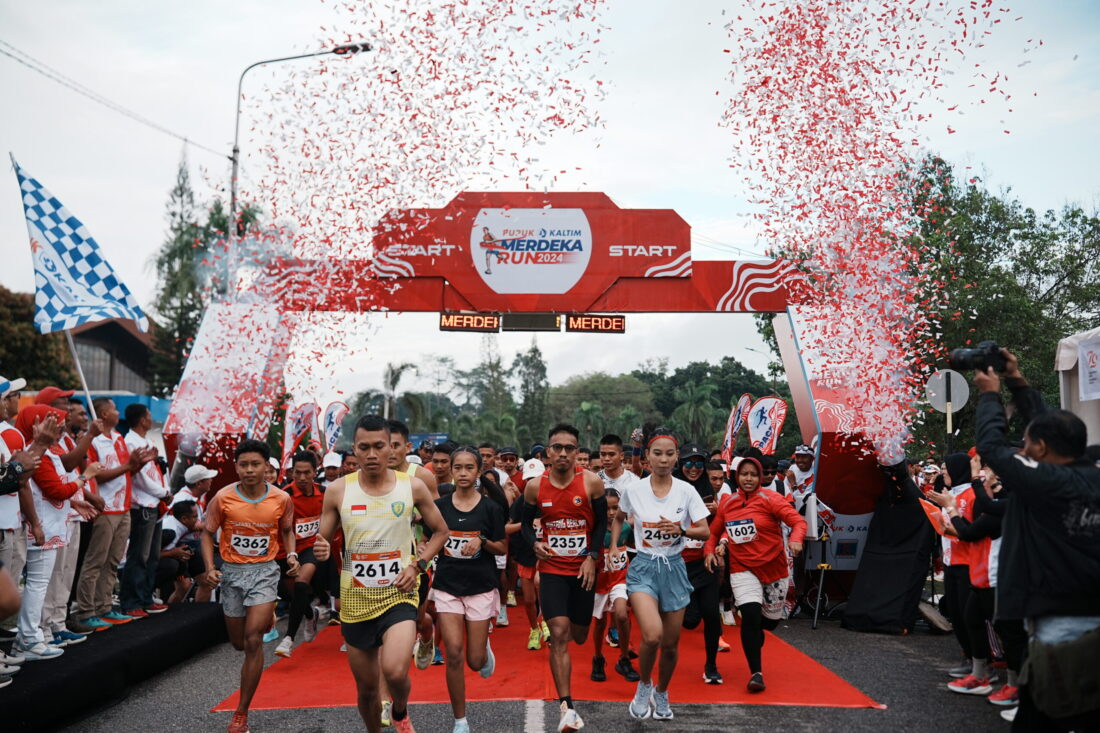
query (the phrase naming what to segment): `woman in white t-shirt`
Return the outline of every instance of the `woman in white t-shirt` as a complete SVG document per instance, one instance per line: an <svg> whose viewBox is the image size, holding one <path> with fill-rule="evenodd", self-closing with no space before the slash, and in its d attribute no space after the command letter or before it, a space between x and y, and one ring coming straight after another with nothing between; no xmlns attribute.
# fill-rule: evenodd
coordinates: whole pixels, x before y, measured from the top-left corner
<svg viewBox="0 0 1100 733"><path fill-rule="evenodd" d="M619 511L612 525L611 553L624 553L618 542L623 520L628 518L633 530L637 555L631 563L627 578L627 593L642 636L639 652L639 684L628 711L635 718L670 719L674 716L669 704L668 686L677 662L679 640L684 612L693 590L681 555L686 538L709 539L708 510L693 486L671 476L679 457L678 442L668 431L659 428L647 439L645 452L651 471L650 475L625 487L621 495ZM659 646L661 653L657 684L653 685L652 674Z"/></svg>

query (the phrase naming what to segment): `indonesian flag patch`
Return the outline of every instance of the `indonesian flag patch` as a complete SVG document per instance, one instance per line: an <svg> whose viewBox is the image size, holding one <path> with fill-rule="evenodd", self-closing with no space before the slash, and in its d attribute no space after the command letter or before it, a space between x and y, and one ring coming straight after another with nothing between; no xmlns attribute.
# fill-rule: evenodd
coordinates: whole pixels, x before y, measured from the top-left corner
<svg viewBox="0 0 1100 733"><path fill-rule="evenodd" d="M367 509L366 505L352 505L350 509L350 514L353 516L358 516L367 514Z"/></svg>

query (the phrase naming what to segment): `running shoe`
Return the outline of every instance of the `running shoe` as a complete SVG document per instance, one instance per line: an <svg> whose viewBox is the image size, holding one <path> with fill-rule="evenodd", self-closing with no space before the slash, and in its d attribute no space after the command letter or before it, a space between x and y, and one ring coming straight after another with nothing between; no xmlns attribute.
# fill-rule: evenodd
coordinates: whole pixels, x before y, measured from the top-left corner
<svg viewBox="0 0 1100 733"><path fill-rule="evenodd" d="M620 657L615 666L615 671L624 677L625 681L636 682L640 680L640 674L634 669L630 659Z"/></svg>
<svg viewBox="0 0 1100 733"><path fill-rule="evenodd" d="M227 733L250 733L248 722L247 712L236 711L233 716L227 728Z"/></svg>
<svg viewBox="0 0 1100 733"><path fill-rule="evenodd" d="M12 648L12 654L23 657L27 661L36 661L56 658L60 656L64 653L64 649L59 647L42 642L38 642L29 647L25 647L17 641Z"/></svg>
<svg viewBox="0 0 1100 733"><path fill-rule="evenodd" d="M517 601L516 596L514 591L509 591L507 594L506 605L509 607L517 607Z"/></svg>
<svg viewBox="0 0 1100 733"><path fill-rule="evenodd" d="M394 720L392 724L397 733L416 733L410 718L406 713L406 717L400 720Z"/></svg>
<svg viewBox="0 0 1100 733"><path fill-rule="evenodd" d="M532 650L539 650L541 647L541 630L537 627L531 629L529 635L527 646L527 649Z"/></svg>
<svg viewBox="0 0 1100 733"><path fill-rule="evenodd" d="M650 717L652 712L652 708L653 685L639 681L637 686L635 695L628 708L630 716L637 719L646 719Z"/></svg>
<svg viewBox="0 0 1100 733"><path fill-rule="evenodd" d="M134 617L113 610L100 616L100 619L114 625L119 625L128 623L134 620Z"/></svg>
<svg viewBox="0 0 1100 733"><path fill-rule="evenodd" d="M276 656L287 658L290 658L292 654L293 640L290 636L285 636L276 648L274 652Z"/></svg>
<svg viewBox="0 0 1100 733"><path fill-rule="evenodd" d="M669 698L667 690L665 692L661 692L654 689L653 694L653 707L652 716L654 719L665 720L673 719L674 715L669 703Z"/></svg>
<svg viewBox="0 0 1100 733"><path fill-rule="evenodd" d="M987 698L990 703L999 706L1013 706L1019 704L1018 693L1018 687L1006 684Z"/></svg>
<svg viewBox="0 0 1100 733"><path fill-rule="evenodd" d="M747 686L748 691L753 692L763 692L766 688L762 674L763 673L758 672L752 674L748 683Z"/></svg>
<svg viewBox="0 0 1100 733"><path fill-rule="evenodd" d="M968 660L948 670L948 675L953 678L960 679L965 677L971 674L973 666Z"/></svg>
<svg viewBox="0 0 1100 733"><path fill-rule="evenodd" d="M94 616L84 619L80 622L83 626L90 627L93 632L101 631L112 628L112 624L104 620L97 616Z"/></svg>
<svg viewBox="0 0 1100 733"><path fill-rule="evenodd" d="M439 666L445 664L445 660L441 648L435 646L434 655L431 662L431 666Z"/></svg>
<svg viewBox="0 0 1100 733"><path fill-rule="evenodd" d="M124 612L124 615L128 616L133 619L139 619L148 617L150 614L144 610L140 608L137 608Z"/></svg>
<svg viewBox="0 0 1100 733"><path fill-rule="evenodd" d="M311 613L306 618L304 622L303 641L307 643L313 641L317 635L319 618L320 618L319 610L314 606L310 606Z"/></svg>
<svg viewBox="0 0 1100 733"><path fill-rule="evenodd" d="M548 643L551 637L549 628L544 619L540 624L542 639L543 643Z"/></svg>
<svg viewBox="0 0 1100 733"><path fill-rule="evenodd" d="M380 720L382 727L387 727L392 725L392 702L388 700L383 700L381 707L381 711Z"/></svg>
<svg viewBox="0 0 1100 733"><path fill-rule="evenodd" d="M954 692L971 695L987 695L992 692L992 686L989 682L988 676L980 679L971 674L963 678L947 684L948 689Z"/></svg>
<svg viewBox="0 0 1100 733"><path fill-rule="evenodd" d="M341 644L341 646L339 650L341 652L345 652L345 654L348 650L348 648L346 642Z"/></svg>
<svg viewBox="0 0 1100 733"><path fill-rule="evenodd" d="M27 660L23 656L16 654L14 651L7 653L0 651L0 663L12 666L17 666L23 664Z"/></svg>
<svg viewBox="0 0 1100 733"><path fill-rule="evenodd" d="M728 653L730 650L730 645L720 635L718 642L718 652L723 653Z"/></svg>
<svg viewBox="0 0 1100 733"><path fill-rule="evenodd" d="M576 711L568 706L564 701L560 703L560 718L557 730L560 733L572 732L577 731L584 727L584 722Z"/></svg>
<svg viewBox="0 0 1100 733"><path fill-rule="evenodd" d="M433 660L434 648L432 640L424 641L417 637L414 653L416 668L422 670L426 669L432 664Z"/></svg>
<svg viewBox="0 0 1100 733"><path fill-rule="evenodd" d="M592 659L592 670L590 675L590 679L595 682L605 682L607 678L605 670L605 658L602 656L594 656Z"/></svg>
<svg viewBox="0 0 1100 733"><path fill-rule="evenodd" d="M12 677L0 675L0 689L4 688L12 683Z"/></svg>
<svg viewBox="0 0 1100 733"><path fill-rule="evenodd" d="M703 680L706 684L719 685L724 683L724 681L716 666L706 665L703 675Z"/></svg>
<svg viewBox="0 0 1100 733"><path fill-rule="evenodd" d="M468 722L465 718L460 719L456 719L453 726L452 733L470 733L470 730Z"/></svg>
<svg viewBox="0 0 1100 733"><path fill-rule="evenodd" d="M480 676L483 678L487 678L491 677L495 669L495 656L488 640L487 639L486 648L487 657L485 663L479 671Z"/></svg>
<svg viewBox="0 0 1100 733"><path fill-rule="evenodd" d="M145 606L143 610L148 614L155 614L162 613L168 610L168 605L158 602L156 602L146 607Z"/></svg>
<svg viewBox="0 0 1100 733"><path fill-rule="evenodd" d="M498 614L496 621L496 625L503 628L509 626L509 622L506 605L501 605Z"/></svg>
<svg viewBox="0 0 1100 733"><path fill-rule="evenodd" d="M262 643L268 643L277 640L279 637L279 632L277 628L272 627L269 631L265 633L262 639Z"/></svg>
<svg viewBox="0 0 1100 733"><path fill-rule="evenodd" d="M77 634L88 635L98 630L89 625L74 618L70 617L66 622L66 627L68 631Z"/></svg>
<svg viewBox="0 0 1100 733"><path fill-rule="evenodd" d="M619 636L617 628L611 628L608 632L605 638L605 641L610 648L619 648Z"/></svg>
<svg viewBox="0 0 1100 733"><path fill-rule="evenodd" d="M21 667L17 666L4 664L0 663L0 676L10 677L20 671Z"/></svg>
<svg viewBox="0 0 1100 733"><path fill-rule="evenodd" d="M67 630L63 630L58 632L54 632L53 637L54 641L61 641L63 646L69 646L81 643L87 640L87 636L82 634L76 634Z"/></svg>
<svg viewBox="0 0 1100 733"><path fill-rule="evenodd" d="M724 609L720 612L722 623L726 626L736 626L736 619L734 614L732 610L728 609Z"/></svg>
<svg viewBox="0 0 1100 733"><path fill-rule="evenodd" d="M1001 711L1000 716L1005 720L1009 722L1014 722L1016 716L1019 709L1018 707L1013 707L1008 709Z"/></svg>

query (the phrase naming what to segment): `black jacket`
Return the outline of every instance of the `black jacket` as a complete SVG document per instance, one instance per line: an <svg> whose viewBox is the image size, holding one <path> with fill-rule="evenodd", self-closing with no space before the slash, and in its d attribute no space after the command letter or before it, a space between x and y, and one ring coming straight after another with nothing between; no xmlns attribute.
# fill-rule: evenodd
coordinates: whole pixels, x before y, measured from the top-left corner
<svg viewBox="0 0 1100 733"><path fill-rule="evenodd" d="M1009 497L1003 520L997 584L997 618L1018 619L1048 615L1100 615L1100 469L1084 460L1065 465L1038 463L1017 453L1006 438L1007 421L999 393L982 393L977 406L977 450L999 477ZM1025 422L1044 408L1040 395L1030 387L1011 385L1015 401Z"/></svg>

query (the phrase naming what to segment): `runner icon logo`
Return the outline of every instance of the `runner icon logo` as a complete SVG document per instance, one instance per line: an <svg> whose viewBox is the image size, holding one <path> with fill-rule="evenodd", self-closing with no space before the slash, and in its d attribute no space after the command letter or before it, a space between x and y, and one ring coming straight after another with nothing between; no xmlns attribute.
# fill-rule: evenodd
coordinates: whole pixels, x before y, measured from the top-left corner
<svg viewBox="0 0 1100 733"><path fill-rule="evenodd" d="M567 292L580 280L587 268L592 252L591 228L583 209L481 209L471 226L470 253L475 268L484 282L494 291L501 294L561 294Z"/></svg>

